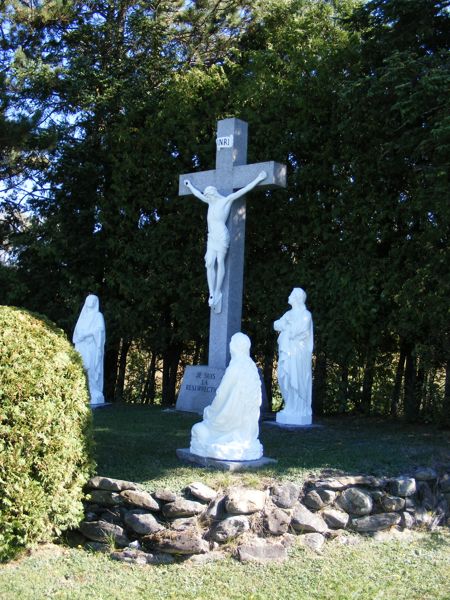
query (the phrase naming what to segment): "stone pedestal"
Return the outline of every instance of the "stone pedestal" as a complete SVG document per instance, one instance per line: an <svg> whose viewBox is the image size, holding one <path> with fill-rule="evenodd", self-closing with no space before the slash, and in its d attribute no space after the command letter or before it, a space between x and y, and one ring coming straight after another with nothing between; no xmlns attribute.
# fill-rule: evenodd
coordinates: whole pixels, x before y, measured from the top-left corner
<svg viewBox="0 0 450 600"><path fill-rule="evenodd" d="M240 461L236 461L217 459L195 455L190 452L189 448L185 448L176 450L177 457L183 462L187 462L196 466L203 467L232 472L264 468L277 463L279 461L264 456L256 460Z"/></svg>
<svg viewBox="0 0 450 600"><path fill-rule="evenodd" d="M300 426L308 426L312 424L312 416L307 416L301 415L294 413L288 413L283 410L276 414L276 423L283 425Z"/></svg>

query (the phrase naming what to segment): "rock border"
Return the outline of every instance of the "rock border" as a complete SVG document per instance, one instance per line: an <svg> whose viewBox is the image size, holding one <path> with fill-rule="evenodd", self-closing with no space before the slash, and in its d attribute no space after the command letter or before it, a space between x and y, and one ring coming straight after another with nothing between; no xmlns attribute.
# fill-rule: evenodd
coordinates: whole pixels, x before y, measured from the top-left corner
<svg viewBox="0 0 450 600"><path fill-rule="evenodd" d="M132 482L98 476L91 479L86 486L85 515L79 527L86 549L109 553L112 559L139 565L164 564L187 560L195 565L217 560L231 555L242 562L281 562L287 559L289 548L298 536L304 545L319 554L327 540L338 538L344 543L354 543L359 534L385 537L386 532L399 532L416 528L432 529L442 526L450 526L450 468L417 468L414 473L388 478L359 475L349 475L309 478L301 485L294 482L274 482L264 490L236 487L221 491L215 490L201 482L192 482L180 495L166 489L149 492Z"/></svg>

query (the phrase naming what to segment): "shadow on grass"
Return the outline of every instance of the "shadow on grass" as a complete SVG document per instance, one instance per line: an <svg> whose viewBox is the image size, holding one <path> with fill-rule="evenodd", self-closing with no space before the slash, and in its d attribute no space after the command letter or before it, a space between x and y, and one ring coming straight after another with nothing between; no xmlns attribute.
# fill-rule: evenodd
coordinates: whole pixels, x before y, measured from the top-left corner
<svg viewBox="0 0 450 600"><path fill-rule="evenodd" d="M278 465L258 471L259 477L271 477L283 479L301 479L309 473L316 473L328 469L340 472L393 476L419 465L424 466L440 463L450 462L449 444L450 434L427 426L407 426L391 422L350 418L321 420L322 428L292 431L282 430L261 424L260 437L266 456L278 459ZM165 412L158 407L131 405L118 405L94 412L97 470L99 474L143 483L168 478L201 477L201 471L195 467L183 465L176 457L175 449L188 447L190 442L190 431L193 424L202 419L199 415L173 412Z"/></svg>

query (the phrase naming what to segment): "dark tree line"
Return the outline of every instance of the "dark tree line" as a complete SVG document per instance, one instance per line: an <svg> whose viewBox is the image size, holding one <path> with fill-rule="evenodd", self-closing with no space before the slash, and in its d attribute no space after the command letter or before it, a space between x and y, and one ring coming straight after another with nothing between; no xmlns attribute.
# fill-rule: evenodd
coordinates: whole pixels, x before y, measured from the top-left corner
<svg viewBox="0 0 450 600"><path fill-rule="evenodd" d="M0 141L2 188L0 231L3 251L0 266L1 301L44 313L70 333L87 292L98 293L107 324L106 393L110 399L172 404L183 365L207 360L208 314L204 268L205 214L200 203L177 197L178 173L212 168L216 119L234 115L250 122L249 161L271 157L288 165L288 189L252 195L248 205L243 329L249 334L269 392L275 390L276 338L271 324L285 309L291 287L304 286L315 323L314 399L316 414L356 412L446 422L450 419L449 269L450 25L449 2L425 0L357 0L183 1L106 0L94 2L4 2L1 9Z"/></svg>

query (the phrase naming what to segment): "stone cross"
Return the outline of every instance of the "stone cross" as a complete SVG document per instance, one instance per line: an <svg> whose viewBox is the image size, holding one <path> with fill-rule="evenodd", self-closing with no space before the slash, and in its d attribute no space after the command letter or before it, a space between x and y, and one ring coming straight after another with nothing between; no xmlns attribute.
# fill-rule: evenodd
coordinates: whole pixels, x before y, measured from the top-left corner
<svg viewBox="0 0 450 600"><path fill-rule="evenodd" d="M234 117L218 121L216 144L216 169L212 170L180 175L179 182L179 195L183 196L192 194L183 182L188 178L197 189L202 191L208 186L215 186L221 195L226 196L236 190L244 187L262 171L266 172L267 176L255 189L268 189L286 186L286 166L272 161L246 165L248 129L247 123ZM225 278L222 287L222 310L218 314L211 309L210 318L209 357L209 367L225 369L229 361L229 345L232 335L240 330L241 324L243 285L244 253L246 207L245 197L240 197L233 202L227 225L230 235L230 246L227 254Z"/></svg>

